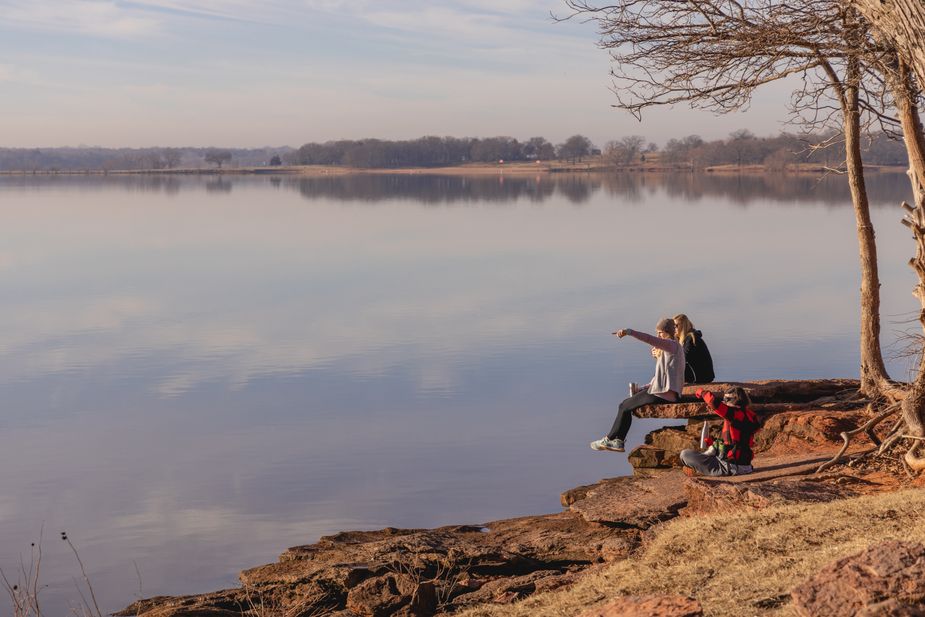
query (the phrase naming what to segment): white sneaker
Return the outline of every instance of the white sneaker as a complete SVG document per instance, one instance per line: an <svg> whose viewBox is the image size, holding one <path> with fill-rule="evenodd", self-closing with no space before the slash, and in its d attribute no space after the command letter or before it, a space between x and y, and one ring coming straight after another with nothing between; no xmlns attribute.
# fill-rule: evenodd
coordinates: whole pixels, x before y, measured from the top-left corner
<svg viewBox="0 0 925 617"><path fill-rule="evenodd" d="M598 451L607 451L624 452L624 441L618 438L612 440L605 436L605 437L590 443L591 448Z"/></svg>

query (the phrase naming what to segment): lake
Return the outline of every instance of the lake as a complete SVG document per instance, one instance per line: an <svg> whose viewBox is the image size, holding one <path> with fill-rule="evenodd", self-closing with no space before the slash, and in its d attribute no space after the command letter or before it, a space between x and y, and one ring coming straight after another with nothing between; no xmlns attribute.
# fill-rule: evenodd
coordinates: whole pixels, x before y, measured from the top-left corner
<svg viewBox="0 0 925 617"><path fill-rule="evenodd" d="M587 443L605 434L630 381L646 382L653 366L645 344L609 335L624 326L652 332L657 319L684 311L705 334L721 380L858 376L858 263L855 224L846 182L839 176L569 175L446 177L419 174L345 176L16 176L0 177L0 392L0 568L12 580L44 528L41 599L48 614L61 614L80 601L73 580L81 570L58 533L66 530L80 553L104 612L116 610L142 595L197 593L234 585L238 570L274 560L285 549L340 530L473 523L558 510L561 490L630 472L624 454L592 452ZM918 332L915 276L905 263L915 251L897 203L910 197L904 174L875 174L869 180L881 267L884 350L893 378L909 377L903 332ZM636 420L627 442L633 448L657 423Z"/></svg>

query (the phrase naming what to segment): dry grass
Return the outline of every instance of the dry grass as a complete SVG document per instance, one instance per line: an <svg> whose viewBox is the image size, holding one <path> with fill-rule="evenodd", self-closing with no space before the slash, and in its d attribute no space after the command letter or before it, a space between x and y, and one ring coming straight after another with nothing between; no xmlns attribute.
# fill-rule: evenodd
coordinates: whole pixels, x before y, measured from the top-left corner
<svg viewBox="0 0 925 617"><path fill-rule="evenodd" d="M478 607L459 614L468 617L504 617L550 615L573 616L589 606L623 595L668 594L688 595L701 601L707 617L762 615L793 615L789 605L789 591L829 562L856 552L874 542L890 539L925 541L925 490L914 489L838 501L829 504L789 506L753 512L677 519L664 525L642 554L589 574L569 590L536 595L515 605Z"/></svg>

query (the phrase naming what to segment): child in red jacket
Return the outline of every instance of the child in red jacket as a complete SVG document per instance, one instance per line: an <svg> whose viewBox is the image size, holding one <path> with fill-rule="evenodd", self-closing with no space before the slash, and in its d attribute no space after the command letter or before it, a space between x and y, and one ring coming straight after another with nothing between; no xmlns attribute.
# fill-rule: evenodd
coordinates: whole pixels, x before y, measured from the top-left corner
<svg viewBox="0 0 925 617"><path fill-rule="evenodd" d="M726 476L747 474L753 472L752 461L753 457L754 435L761 427L761 421L751 409L749 396L742 387L736 387L724 394L722 402L718 402L714 394L701 388L696 391L695 396L702 399L716 414L723 418L722 443L713 448L714 452L707 451L702 453L692 449L683 450L680 455L681 461L685 466L684 471L689 475L699 474L713 476Z"/></svg>

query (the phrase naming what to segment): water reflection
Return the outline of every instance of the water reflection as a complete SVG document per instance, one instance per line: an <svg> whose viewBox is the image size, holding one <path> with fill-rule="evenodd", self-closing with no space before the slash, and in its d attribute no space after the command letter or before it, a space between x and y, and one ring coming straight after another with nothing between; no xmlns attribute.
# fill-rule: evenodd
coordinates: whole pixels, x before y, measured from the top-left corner
<svg viewBox="0 0 925 617"><path fill-rule="evenodd" d="M161 192L174 195L181 191L230 192L234 186L250 187L267 185L296 191L309 200L321 199L371 203L404 200L430 205L491 202L506 203L523 200L538 203L561 197L574 204L587 203L597 192L629 203L662 192L672 197L694 202L713 197L720 197L744 206L760 201L850 206L850 192L845 177L833 173L775 174L692 173L574 173L494 174L474 176L429 174L425 173L298 176L292 174L249 176L224 175L180 176L154 175L13 175L0 178L0 190L43 189ZM911 198L906 174L898 172L869 172L866 181L872 205L876 207L895 205Z"/></svg>
<svg viewBox="0 0 925 617"><path fill-rule="evenodd" d="M650 328L660 315L687 312L707 335L721 378L738 379L833 376L857 374L857 254L854 220L841 179L746 179L729 176L635 176L450 177L369 175L354 177L13 177L0 179L0 379L5 404L0 421L0 567L9 570L41 528L71 532L108 611L131 602L137 561L147 594L190 593L233 583L237 570L270 559L285 548L345 528L468 523L558 509L558 491L626 471L625 458L592 452L586 444L607 429L627 383L649 377L652 362L644 347L609 336L619 326ZM897 218L903 175L870 180L884 207L874 213L881 248L885 344L897 339L895 320L914 309L906 260L912 249ZM68 553L51 544L45 565L48 608L65 606L74 572ZM647 426L638 421L628 441L638 443ZM905 363L893 361L893 376L904 377Z"/></svg>

